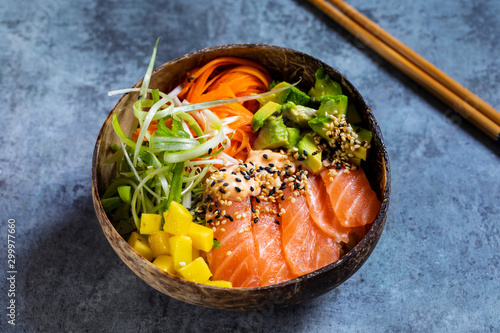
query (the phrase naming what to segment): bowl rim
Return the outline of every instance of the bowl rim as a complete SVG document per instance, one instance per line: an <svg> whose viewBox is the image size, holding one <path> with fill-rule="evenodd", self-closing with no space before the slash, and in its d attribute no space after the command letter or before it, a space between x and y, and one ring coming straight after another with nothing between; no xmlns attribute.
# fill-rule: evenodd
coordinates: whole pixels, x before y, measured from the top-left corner
<svg viewBox="0 0 500 333"><path fill-rule="evenodd" d="M218 290L223 289L230 293L240 293L254 291L260 291L278 288L292 284L296 284L313 277L334 269L356 256L359 251L364 248L370 240L375 237L378 229L384 228L390 200L391 184L391 172L389 162L389 158L385 144L379 125L367 104L362 95L352 83L341 73L336 68L329 65L309 54L293 49L270 44L254 43L236 43L234 44L226 44L208 47L179 56L162 64L153 70L152 77L165 67L184 60L191 57L232 48L248 48L269 49L295 53L311 59L329 69L334 71L346 81L341 84L347 84L352 91L352 94L357 95L363 104L367 106L371 123L380 143L380 148L386 176L385 179L385 187L382 193L382 202L381 207L371 227L362 240L357 243L351 250L334 262L310 273L282 282L266 286L237 288L226 288L196 283L181 278L164 272L134 250L122 236L117 231L113 226L102 206L97 181L97 163L100 144L105 130L117 106L127 97L129 93L124 94L116 103L107 116L99 131L93 151L91 181L92 179L92 195L94 199L94 209L99 211L105 218L106 227L110 228L116 237L130 250L132 254L164 276L168 279L180 280L184 283L197 287L201 286L205 289L209 289ZM139 87L143 78L141 78L133 87ZM370 251L371 252L375 248L376 242ZM361 266L350 274L353 275Z"/></svg>

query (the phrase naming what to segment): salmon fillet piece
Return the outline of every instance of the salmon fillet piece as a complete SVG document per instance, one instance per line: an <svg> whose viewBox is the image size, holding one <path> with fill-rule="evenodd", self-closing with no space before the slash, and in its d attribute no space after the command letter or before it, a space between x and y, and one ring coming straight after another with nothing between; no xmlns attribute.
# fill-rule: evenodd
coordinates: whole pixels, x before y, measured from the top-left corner
<svg viewBox="0 0 500 333"><path fill-rule="evenodd" d="M345 169L337 170L337 175L333 175L327 170L321 171L321 176L325 184L327 192L329 196L331 205L341 225L348 227L364 226L373 222L381 207L381 203L376 194L371 188L367 177L362 169L352 170L346 173Z"/></svg>
<svg viewBox="0 0 500 333"><path fill-rule="evenodd" d="M305 194L297 197L293 196L292 192L288 186L283 192L287 199L284 201L280 201L280 207L285 209L285 214L282 215L282 230L283 232L282 239L285 258L294 275L300 276L312 272L338 260L339 256L340 245L322 231L315 223L310 215Z"/></svg>
<svg viewBox="0 0 500 333"><path fill-rule="evenodd" d="M279 209L278 203L269 201L261 201L258 203L252 200L253 208L260 211L257 222L252 224L257 256L259 275L260 282L262 286L270 285L286 281L297 277L287 265L282 248L282 240L281 217L277 216Z"/></svg>
<svg viewBox="0 0 500 333"><path fill-rule="evenodd" d="M256 287L260 285L258 269L258 263L251 222L251 209L250 198L246 198L241 202L233 202L230 206L218 205L220 212L224 212L232 217L233 222L226 218L221 219L228 221L224 224L220 224L215 227L214 237L220 242L220 248L211 250L207 255L209 267L213 275L212 280L223 280L230 281L234 287ZM242 215L239 219L236 215Z"/></svg>
<svg viewBox="0 0 500 333"><path fill-rule="evenodd" d="M306 193L307 202L309 209L309 214L315 223L324 233L332 238L337 242L343 242L347 243L349 240L349 236L350 228L343 226L339 221L334 211L325 185L321 176L310 176L308 179L308 190Z"/></svg>

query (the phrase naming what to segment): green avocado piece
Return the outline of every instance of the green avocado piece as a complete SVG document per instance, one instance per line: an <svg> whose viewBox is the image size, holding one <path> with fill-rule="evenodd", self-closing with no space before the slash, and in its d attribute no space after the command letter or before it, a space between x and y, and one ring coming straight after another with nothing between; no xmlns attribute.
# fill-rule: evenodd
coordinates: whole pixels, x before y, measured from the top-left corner
<svg viewBox="0 0 500 333"><path fill-rule="evenodd" d="M332 119L328 116L320 116L314 118L308 122L309 127L316 133L321 137L327 140L331 140L330 139L327 134L327 130L330 123L332 123Z"/></svg>
<svg viewBox="0 0 500 333"><path fill-rule="evenodd" d="M265 122L268 118L276 113L280 113L281 111L280 104L277 103L272 101L268 101L270 102L265 103L254 115L251 122L251 127L253 131L253 132L257 132L264 124Z"/></svg>
<svg viewBox="0 0 500 333"><path fill-rule="evenodd" d="M300 129L292 127L287 127L288 137L288 142L285 146L285 148L290 149L296 147L298 147L298 144L301 138L300 133Z"/></svg>
<svg viewBox="0 0 500 333"><path fill-rule="evenodd" d="M349 103L347 107L346 115L346 119L348 123L353 124L358 124L362 122L362 120L359 114L356 109L355 105L353 103Z"/></svg>
<svg viewBox="0 0 500 333"><path fill-rule="evenodd" d="M352 155L353 153L354 157L350 157L350 160L352 164L359 165L361 161L361 160L365 160L367 159L368 149L365 147L361 147L355 150L348 149L347 153ZM372 138L372 132L363 128L353 125L351 125L353 129L358 135L357 141L361 142L371 142Z"/></svg>
<svg viewBox="0 0 500 333"><path fill-rule="evenodd" d="M316 81L314 87L310 89L309 94L313 101L318 101L321 97L326 95L333 96L342 94L342 90L340 84L332 80L329 76L327 72L324 68L319 68L315 74Z"/></svg>
<svg viewBox="0 0 500 333"><path fill-rule="evenodd" d="M319 171L322 166L321 151L317 149L317 146L311 133L308 133L299 141L298 146L299 152L305 159L305 163L315 174Z"/></svg>
<svg viewBox="0 0 500 333"><path fill-rule="evenodd" d="M337 116L335 117L340 117L341 115L345 115L347 112L348 100L347 96L341 94L334 96L326 95L320 98L321 103L318 112L317 116L323 116L331 114Z"/></svg>
<svg viewBox="0 0 500 333"><path fill-rule="evenodd" d="M296 87L292 87L289 91L288 95L286 97L285 102L292 102L297 105L309 106L311 99L308 95L297 88Z"/></svg>
<svg viewBox="0 0 500 333"><path fill-rule="evenodd" d="M289 89L273 94L260 98L257 99L261 105L263 105L270 101L280 104L284 103L287 97L290 92L290 89ZM288 86L290 86L290 84L284 81L282 81L274 86L270 91L282 88Z"/></svg>
<svg viewBox="0 0 500 333"><path fill-rule="evenodd" d="M284 145L288 144L288 130L281 117L270 116L265 122L263 126L260 130L257 138L254 143L254 149L258 150L267 149L272 149L284 146Z"/></svg>
<svg viewBox="0 0 500 333"><path fill-rule="evenodd" d="M297 105L288 101L289 107L283 109L283 115L292 122L303 128L307 128L308 124L306 123L313 118L317 114L317 110L312 108L301 105Z"/></svg>

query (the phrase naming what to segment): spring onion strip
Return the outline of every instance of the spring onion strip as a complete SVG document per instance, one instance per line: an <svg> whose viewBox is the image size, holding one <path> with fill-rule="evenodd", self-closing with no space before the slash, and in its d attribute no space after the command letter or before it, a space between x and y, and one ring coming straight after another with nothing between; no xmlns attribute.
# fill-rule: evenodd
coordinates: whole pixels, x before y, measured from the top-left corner
<svg viewBox="0 0 500 333"><path fill-rule="evenodd" d="M221 163L221 164L225 164L229 162L230 163L236 165L240 164L239 163L236 159L230 156L225 153L222 152L219 154L219 158L223 159L225 163Z"/></svg>
<svg viewBox="0 0 500 333"><path fill-rule="evenodd" d="M198 138L203 143L205 142L204 137L204 133L198 123L193 116L188 113L179 112L175 112L173 116L174 119L180 119L183 121L183 127L185 131L192 137L194 138L194 137L191 132L190 128L193 129ZM184 126L184 122L187 124L185 125ZM190 126L188 128L187 125L188 125Z"/></svg>
<svg viewBox="0 0 500 333"><path fill-rule="evenodd" d="M282 92L295 86L300 82L300 80L288 86L266 92L265 93L248 95L233 98L216 100L205 102L190 104L184 106L176 107L176 112L182 111L183 112L187 112L204 109L208 109L212 107L247 101L265 97L271 95Z"/></svg>
<svg viewBox="0 0 500 333"><path fill-rule="evenodd" d="M119 125L116 113L113 113L112 122L112 124L116 134L119 136L121 142L134 149L136 148L136 143L132 140L126 137L121 128ZM123 154L126 155L128 154Z"/></svg>
<svg viewBox="0 0 500 333"><path fill-rule="evenodd" d="M132 170L134 174L139 182L139 184L142 180L136 169L133 165L128 154L124 154L125 158L126 158L127 162ZM144 186L145 189L154 196L157 197L155 193L147 186ZM144 201L144 197L141 189L141 201L145 202ZM123 149L125 149L125 146L123 142L121 142Z"/></svg>
<svg viewBox="0 0 500 333"><path fill-rule="evenodd" d="M228 125L238 120L239 118L240 120L240 116L235 116L231 117L228 117L221 120L222 124L224 125Z"/></svg>
<svg viewBox="0 0 500 333"><path fill-rule="evenodd" d="M156 41L150 61L150 62L143 80L140 92L140 96L144 99L147 97L148 89L151 77L152 72L154 68L154 65L156 56L157 48L160 37L158 37L157 41Z"/></svg>
<svg viewBox="0 0 500 333"><path fill-rule="evenodd" d="M199 142L194 139L188 138L170 137L156 136L152 136L150 140L150 151L152 152L175 151L184 150L192 148L199 146Z"/></svg>
<svg viewBox="0 0 500 333"><path fill-rule="evenodd" d="M221 159L209 159L205 160L191 161L186 161L185 164L187 166L191 166L209 164L224 164L224 161Z"/></svg>
<svg viewBox="0 0 500 333"><path fill-rule="evenodd" d="M142 111L142 107L154 107L152 100L137 100L133 105L133 109L135 117L140 120L145 120L151 110L147 111ZM163 94L160 101L164 101L160 106L166 105L164 104L169 103L171 104L160 111L154 111L157 113L153 116L152 120L157 120L163 118L172 114L174 109L173 100L167 95Z"/></svg>
<svg viewBox="0 0 500 333"><path fill-rule="evenodd" d="M206 142L196 147L179 152L167 153L164 154L164 161L170 163L175 163L179 162L193 159L207 153L210 148L215 148L220 144L224 137L222 130L222 125L219 118L209 110L206 110L205 113L217 132L217 133L213 138Z"/></svg>
<svg viewBox="0 0 500 333"><path fill-rule="evenodd" d="M117 192L117 188L120 186L125 185L129 185L135 189L138 185L133 181L127 178L118 178L112 182L109 186L104 193L101 198L106 198L110 197Z"/></svg>
<svg viewBox="0 0 500 333"><path fill-rule="evenodd" d="M163 105L167 103L173 101L169 98L162 98L152 106L148 112L147 116L145 118L138 136L137 142L142 142L149 126L159 108ZM137 163L138 154L141 146L141 145L136 145L135 150L133 156L133 161L134 167ZM172 105L171 108L164 109L166 110L173 109Z"/></svg>
<svg viewBox="0 0 500 333"><path fill-rule="evenodd" d="M136 190L135 190L131 200L131 205L132 215L134 219L134 223L135 223L138 230L140 229L138 216L136 212L136 203L138 195L139 192L142 191L142 188L147 188L145 184L156 175L164 172L170 168L170 166L166 166L159 169L157 169L152 172L148 174L141 180L137 186ZM160 197L160 199L164 199L162 198ZM142 197L141 200L143 200ZM156 192L155 195L156 197Z"/></svg>
<svg viewBox="0 0 500 333"><path fill-rule="evenodd" d="M201 172L199 173L194 181L182 191L181 195L184 195L185 193L189 193L197 184L201 182L201 181L209 170L209 166L205 166Z"/></svg>
<svg viewBox="0 0 500 333"><path fill-rule="evenodd" d="M170 98L174 99L182 90L182 85L179 85L172 90L172 91L167 94Z"/></svg>

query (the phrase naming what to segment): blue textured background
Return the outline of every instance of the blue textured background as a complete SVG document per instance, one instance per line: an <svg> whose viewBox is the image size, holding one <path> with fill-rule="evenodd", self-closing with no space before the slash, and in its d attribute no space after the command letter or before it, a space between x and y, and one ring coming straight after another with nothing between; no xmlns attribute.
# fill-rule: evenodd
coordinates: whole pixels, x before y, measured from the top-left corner
<svg viewBox="0 0 500 333"><path fill-rule="evenodd" d="M500 330L500 150L492 141L305 1L282 0L252 1L211 0L199 1L90 1L47 0L21 1L1 0L0 5L0 88L2 92L0 148L0 331L13 330L6 320L7 293L6 270L7 219L14 218L17 224L16 245L17 271L16 297L18 314L15 329L20 332L185 332L253 332L264 331L333 332L491 332ZM347 282L331 292L309 302L286 309L267 308L253 312L231 312L200 308L171 299L147 286L121 262L104 237L92 207L90 179L92 151L100 126L119 97L107 97L107 91L131 86L143 76L156 37L161 36L157 65L186 53L213 45L247 42L268 43L304 51L339 69L359 89L373 110L382 129L389 152L392 171L392 195L387 225L378 246L365 265ZM495 0L472 1L460 0L393 0L374 2L351 0L351 4L490 104L498 109L500 73L500 2Z"/></svg>

